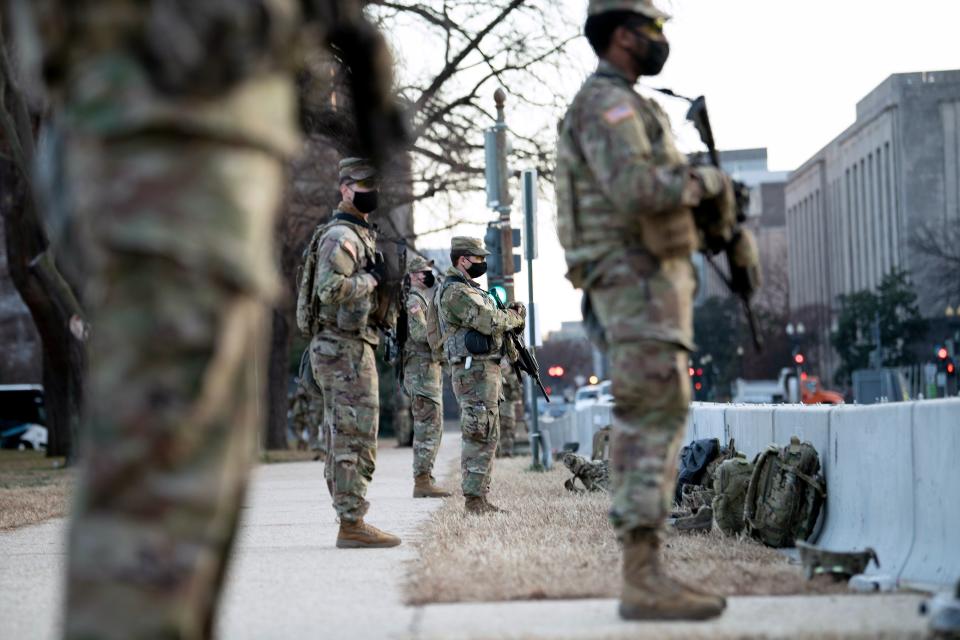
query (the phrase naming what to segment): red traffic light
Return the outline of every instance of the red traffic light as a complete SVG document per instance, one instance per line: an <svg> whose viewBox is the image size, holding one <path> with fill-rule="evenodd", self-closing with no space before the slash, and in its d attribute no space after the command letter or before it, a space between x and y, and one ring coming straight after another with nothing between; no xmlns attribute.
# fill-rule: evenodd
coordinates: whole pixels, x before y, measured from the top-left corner
<svg viewBox="0 0 960 640"><path fill-rule="evenodd" d="M704 372L705 371L701 368L698 368L696 371L696 375L698 376L702 376Z"/></svg>
<svg viewBox="0 0 960 640"><path fill-rule="evenodd" d="M955 373L956 368L953 362L949 362L946 367L946 373L951 374Z"/></svg>
<svg viewBox="0 0 960 640"><path fill-rule="evenodd" d="M937 355L939 359L943 360L947 358L949 354L947 349L943 347L942 347L937 350Z"/></svg>
<svg viewBox="0 0 960 640"><path fill-rule="evenodd" d="M798 353L794 355L794 360L797 365L801 365L805 362L805 358L803 354L802 353Z"/></svg>
<svg viewBox="0 0 960 640"><path fill-rule="evenodd" d="M703 386L702 383L698 382L695 385L695 389L698 391L702 390Z"/></svg>
<svg viewBox="0 0 960 640"><path fill-rule="evenodd" d="M694 377L695 373L695 369L692 367L688 368L689 374L690 377Z"/></svg>

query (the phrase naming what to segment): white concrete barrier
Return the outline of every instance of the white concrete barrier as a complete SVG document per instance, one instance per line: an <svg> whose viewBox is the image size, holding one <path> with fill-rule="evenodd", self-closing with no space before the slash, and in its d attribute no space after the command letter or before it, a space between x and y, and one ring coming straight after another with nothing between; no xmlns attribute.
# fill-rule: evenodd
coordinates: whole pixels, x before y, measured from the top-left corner
<svg viewBox="0 0 960 640"><path fill-rule="evenodd" d="M750 406L696 403L692 406L685 434L685 443L701 438L736 439L738 449L751 457L772 442L784 447L793 435L812 443L820 455L828 495L822 529L817 544L830 550L858 550L871 545L877 552L882 564L879 569L871 566L868 572L894 576L901 584L922 587L946 587L960 578L960 399L862 406L816 407L797 405ZM582 452L592 449L592 436L608 415L590 408L569 421Z"/></svg>
<svg viewBox="0 0 960 640"><path fill-rule="evenodd" d="M919 585L940 585L956 581L960 576L960 458L960 401L956 400L913 402L912 429L913 475L912 486L914 491L913 548L900 576L901 582Z"/></svg>
<svg viewBox="0 0 960 640"><path fill-rule="evenodd" d="M730 408L725 411L725 434L721 442L727 441L731 438L735 439L736 450L743 452L749 460L769 445L776 442L774 435L774 405L741 405Z"/></svg>
<svg viewBox="0 0 960 640"><path fill-rule="evenodd" d="M888 574L896 577L905 565L913 543L914 500L912 446L912 402L880 405L840 407L831 411L829 459L826 476L828 497L826 520L818 544L830 550L860 550L868 546L875 548L881 563L880 569L872 565L868 572Z"/></svg>
<svg viewBox="0 0 960 640"><path fill-rule="evenodd" d="M694 403L688 417L688 426L684 444L688 444L694 440L716 438L723 444L726 439L725 424L725 412L728 405L709 403Z"/></svg>

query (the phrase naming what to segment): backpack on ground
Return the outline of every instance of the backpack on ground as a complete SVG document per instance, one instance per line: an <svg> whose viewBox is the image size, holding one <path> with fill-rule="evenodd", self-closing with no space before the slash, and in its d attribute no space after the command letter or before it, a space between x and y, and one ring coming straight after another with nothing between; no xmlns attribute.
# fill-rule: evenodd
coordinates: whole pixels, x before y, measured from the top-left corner
<svg viewBox="0 0 960 640"><path fill-rule="evenodd" d="M718 455L720 451L720 444L717 438L692 441L689 445L684 446L681 450L674 502L678 504L682 504L683 488L686 484L701 485L708 466Z"/></svg>
<svg viewBox="0 0 960 640"><path fill-rule="evenodd" d="M807 540L813 532L819 514L826 497L825 483L820 471L819 457L814 447L808 442L801 443L797 437L793 436L789 445L781 449L773 444L756 457L745 500L744 517L746 531L753 537L769 546L777 548L794 546L796 540Z"/></svg>
<svg viewBox="0 0 960 640"><path fill-rule="evenodd" d="M713 480L713 494L712 507L715 521L719 529L730 536L740 533L744 526L744 506L749 483L752 475L754 465L745 458L741 453L736 456L728 459L721 463L714 473Z"/></svg>

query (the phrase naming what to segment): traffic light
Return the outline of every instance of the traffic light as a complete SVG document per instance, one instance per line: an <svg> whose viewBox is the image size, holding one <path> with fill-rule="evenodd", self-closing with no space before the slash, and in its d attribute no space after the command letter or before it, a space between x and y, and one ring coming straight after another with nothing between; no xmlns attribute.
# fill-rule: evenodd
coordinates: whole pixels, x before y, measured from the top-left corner
<svg viewBox="0 0 960 640"><path fill-rule="evenodd" d="M948 350L944 347L939 347L936 352L939 360L945 360L948 358L949 354Z"/></svg>
<svg viewBox="0 0 960 640"><path fill-rule="evenodd" d="M795 365L799 366L803 365L806 361L805 356L799 348L795 348L793 351L793 360Z"/></svg>
<svg viewBox="0 0 960 640"><path fill-rule="evenodd" d="M486 249L491 253L487 257L487 277L488 287L492 290L495 286L503 284L503 274L501 240L501 232L499 224L495 222L490 222L485 235L485 241Z"/></svg>
<svg viewBox="0 0 960 640"><path fill-rule="evenodd" d="M522 244L522 237L520 228L510 228L511 236L512 248L519 248ZM520 273L522 266L522 256L511 251L511 255L513 262L513 273Z"/></svg>
<svg viewBox="0 0 960 640"><path fill-rule="evenodd" d="M499 284L491 285L488 292L490 296L494 298L498 301L505 306L507 303L507 292L505 287Z"/></svg>

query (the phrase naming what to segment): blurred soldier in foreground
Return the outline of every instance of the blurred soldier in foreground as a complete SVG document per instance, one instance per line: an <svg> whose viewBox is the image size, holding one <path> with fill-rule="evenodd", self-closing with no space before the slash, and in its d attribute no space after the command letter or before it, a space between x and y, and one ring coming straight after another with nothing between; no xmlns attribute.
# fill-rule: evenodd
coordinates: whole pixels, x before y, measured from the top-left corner
<svg viewBox="0 0 960 640"><path fill-rule="evenodd" d="M433 498L448 497L452 494L435 486L432 472L441 442L443 428L441 355L431 347L429 334L430 330L427 320L435 278L432 268L434 262L415 255L409 262L407 270L410 286L407 302L408 335L404 351L404 384L407 395L411 398L414 424L413 450L414 498Z"/></svg>
<svg viewBox="0 0 960 640"><path fill-rule="evenodd" d="M456 237L452 239L451 266L435 295L441 333L444 343L444 356L450 366L453 388L460 407L462 438L462 486L467 513L479 514L503 511L487 501L494 456L499 438L499 405L502 394L501 357L517 360L517 353L510 353L511 342L503 337L506 332L523 326L526 312L522 303L512 303L506 311L499 310L495 302L473 281L487 272L486 257L489 253L478 238Z"/></svg>
<svg viewBox="0 0 960 640"><path fill-rule="evenodd" d="M693 168L675 145L668 118L657 104L632 90L639 76L658 75L670 50L661 27L668 16L654 7L651 0L590 0L585 33L600 60L598 70L584 83L563 120L559 134L557 164L558 233L566 252L569 280L584 291L584 321L609 358L615 403L611 448L612 490L611 520L624 548L623 588L619 614L626 619L701 619L719 616L726 606L723 598L704 594L666 575L658 562L659 534L672 501L678 453L690 399L690 386L686 370L692 344L692 299L696 283L690 254L699 246L693 208L715 208L711 221L734 218L732 189L729 179L713 167Z"/></svg>
<svg viewBox="0 0 960 640"><path fill-rule="evenodd" d="M68 544L65 637L78 639L207 638L212 635L216 608L263 416L257 414L263 394L266 306L278 292L273 253L274 214L284 189L284 164L298 148L296 93L290 64L306 37L359 41L344 58L373 60L371 27L347 20L359 17L359 7L287 0L185 2L33 0L27 4L36 31L24 35L24 43L39 35L42 69L56 107L66 146L61 161L66 187L51 200L65 202L89 232L93 244L86 296L93 327L88 405L79 477ZM333 15L344 22L319 24Z"/></svg>
<svg viewBox="0 0 960 640"><path fill-rule="evenodd" d="M502 375L502 395L499 409L500 429L500 438L497 450L497 457L513 457L513 453L517 426L516 418L518 401L522 398L522 387L512 366L508 359L504 358L501 363Z"/></svg>
<svg viewBox="0 0 960 640"><path fill-rule="evenodd" d="M379 548L400 545L400 539L363 521L370 504L364 499L375 469L379 423L379 383L374 351L379 343L379 332L370 319L377 305L377 288L387 278L386 262L376 248L376 231L368 217L377 209L379 184L376 170L366 159L346 158L339 163L341 201L330 222L323 226L316 244L314 287L316 307L314 335L309 348L314 377L323 390L325 427L330 439L324 473L332 489L334 507L340 520L337 548Z"/></svg>

